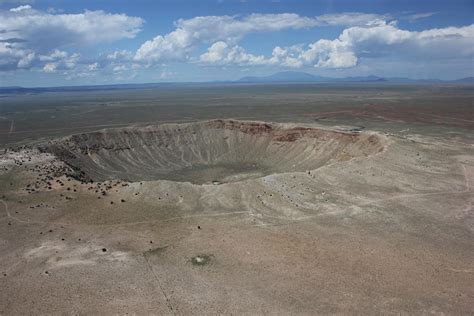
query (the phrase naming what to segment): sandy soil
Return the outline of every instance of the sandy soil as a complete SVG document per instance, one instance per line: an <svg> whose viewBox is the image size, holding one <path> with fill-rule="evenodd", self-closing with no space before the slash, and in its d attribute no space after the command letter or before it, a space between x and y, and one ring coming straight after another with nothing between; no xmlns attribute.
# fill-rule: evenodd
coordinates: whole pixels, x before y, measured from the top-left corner
<svg viewBox="0 0 474 316"><path fill-rule="evenodd" d="M363 131L348 143L336 139L341 131L316 125L272 125L277 131L264 132L265 148L262 139L241 129L219 133L204 131L199 146L184 146L178 133L168 139L183 153L192 149L197 157L202 157L197 148L219 143L226 137L240 141L248 151L252 143L262 150L252 160L275 156L276 133L300 127L323 132L302 136L281 146L292 159L274 158L282 161L279 167L240 181L197 184L159 179L134 179L130 183L119 176L131 172L113 172L113 177L89 180L99 174L95 171L121 167L115 162L104 163L111 153L84 153L81 143L93 148L89 135L84 143L76 141L66 147L69 153L81 153L79 164L73 165L70 160L28 147L0 154L0 274L0 314L105 314L218 314L265 313L282 314L472 314L474 297L474 157L472 144L413 134L393 135ZM316 141L329 135L331 139L320 146L335 146L338 159L326 159L311 164L327 151L317 149ZM364 151L357 140L367 140L376 136L376 150ZM309 162L298 168L291 168L299 159ZM135 160L124 154L126 169ZM129 148L133 148L143 140L135 138ZM209 135L218 135L215 143L209 142ZM309 142L314 150L304 151Z"/></svg>

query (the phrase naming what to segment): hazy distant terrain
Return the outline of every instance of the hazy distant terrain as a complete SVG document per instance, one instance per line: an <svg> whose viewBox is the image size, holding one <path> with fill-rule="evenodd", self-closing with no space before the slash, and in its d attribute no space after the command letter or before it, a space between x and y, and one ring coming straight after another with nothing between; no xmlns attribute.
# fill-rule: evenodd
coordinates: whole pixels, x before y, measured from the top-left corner
<svg viewBox="0 0 474 316"><path fill-rule="evenodd" d="M26 140L57 136L108 127L163 122L187 122L207 119L222 118L251 119L283 122L287 121L314 122L331 125L341 123L352 125L363 125L370 129L381 125L386 130L404 129L403 123L417 123L411 129L416 129L426 123L434 123L440 130L429 128L423 132L444 133L445 129L467 128L472 130L473 122L468 118L472 113L473 88L469 85L404 85L394 84L348 83L346 84L262 84L257 85L241 84L213 85L209 84L175 85L143 89L129 89L65 92L52 92L21 94L6 94L0 100L0 144L8 144Z"/></svg>

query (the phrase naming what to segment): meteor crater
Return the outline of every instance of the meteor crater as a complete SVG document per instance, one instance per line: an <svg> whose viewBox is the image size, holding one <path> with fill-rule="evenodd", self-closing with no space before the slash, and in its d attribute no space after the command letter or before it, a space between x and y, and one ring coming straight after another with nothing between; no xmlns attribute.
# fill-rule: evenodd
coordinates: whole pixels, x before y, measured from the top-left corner
<svg viewBox="0 0 474 316"><path fill-rule="evenodd" d="M74 169L79 177L89 181L100 181L116 179L131 181L167 180L200 184L235 182L264 176L276 173L299 172L316 169L333 162L348 160L355 157L367 157L383 150L385 141L381 135L369 132L355 133L288 124L230 120L213 120L201 122L182 124L167 124L151 126L108 129L95 132L79 134L50 142L42 147L43 151L51 152Z"/></svg>

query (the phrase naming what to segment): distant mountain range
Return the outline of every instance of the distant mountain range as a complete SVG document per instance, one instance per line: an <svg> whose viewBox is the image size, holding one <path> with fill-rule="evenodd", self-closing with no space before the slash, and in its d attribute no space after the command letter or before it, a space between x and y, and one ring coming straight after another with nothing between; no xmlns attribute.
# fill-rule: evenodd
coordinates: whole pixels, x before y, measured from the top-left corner
<svg viewBox="0 0 474 316"><path fill-rule="evenodd" d="M296 83L333 82L335 83L340 82L383 82L406 83L474 83L474 77L469 77L450 81L446 80L432 79L413 79L397 77L390 78L386 78L370 75L371 76L348 77L339 78L318 76L303 72L288 71L286 72L280 72L267 76L250 76L241 78L236 82L245 83L275 83L279 82Z"/></svg>
<svg viewBox="0 0 474 316"><path fill-rule="evenodd" d="M424 79L414 79L394 77L390 78L385 78L371 75L371 76L348 77L338 78L317 76L304 72L289 71L285 72L280 72L267 76L252 76L244 77L236 81L194 82L185 82L153 83L131 84L100 85L49 87L39 87L29 88L18 86L0 87L0 95L17 94L24 94L54 92L85 92L90 91L140 89L161 88L169 88L226 85L240 84L277 83L378 83L425 84L437 83L466 84L474 83L474 77L470 77L454 80Z"/></svg>

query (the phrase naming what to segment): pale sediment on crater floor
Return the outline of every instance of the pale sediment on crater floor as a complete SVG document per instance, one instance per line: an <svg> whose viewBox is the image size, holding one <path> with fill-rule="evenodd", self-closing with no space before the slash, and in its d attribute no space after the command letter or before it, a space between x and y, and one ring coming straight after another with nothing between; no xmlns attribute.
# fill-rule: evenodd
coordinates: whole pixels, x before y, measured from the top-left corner
<svg viewBox="0 0 474 316"><path fill-rule="evenodd" d="M53 153L74 168L83 178L98 181L110 179L120 179L132 181L149 180L161 180L186 181L194 183L231 182L260 177L275 173L304 171L316 169L334 161L344 161L356 157L368 156L383 150L385 142L383 136L371 132L357 133L348 133L324 129L272 123L226 120L215 120L188 124L171 124L143 127L133 127L117 129L107 129L100 131L75 135L43 145L42 150Z"/></svg>

